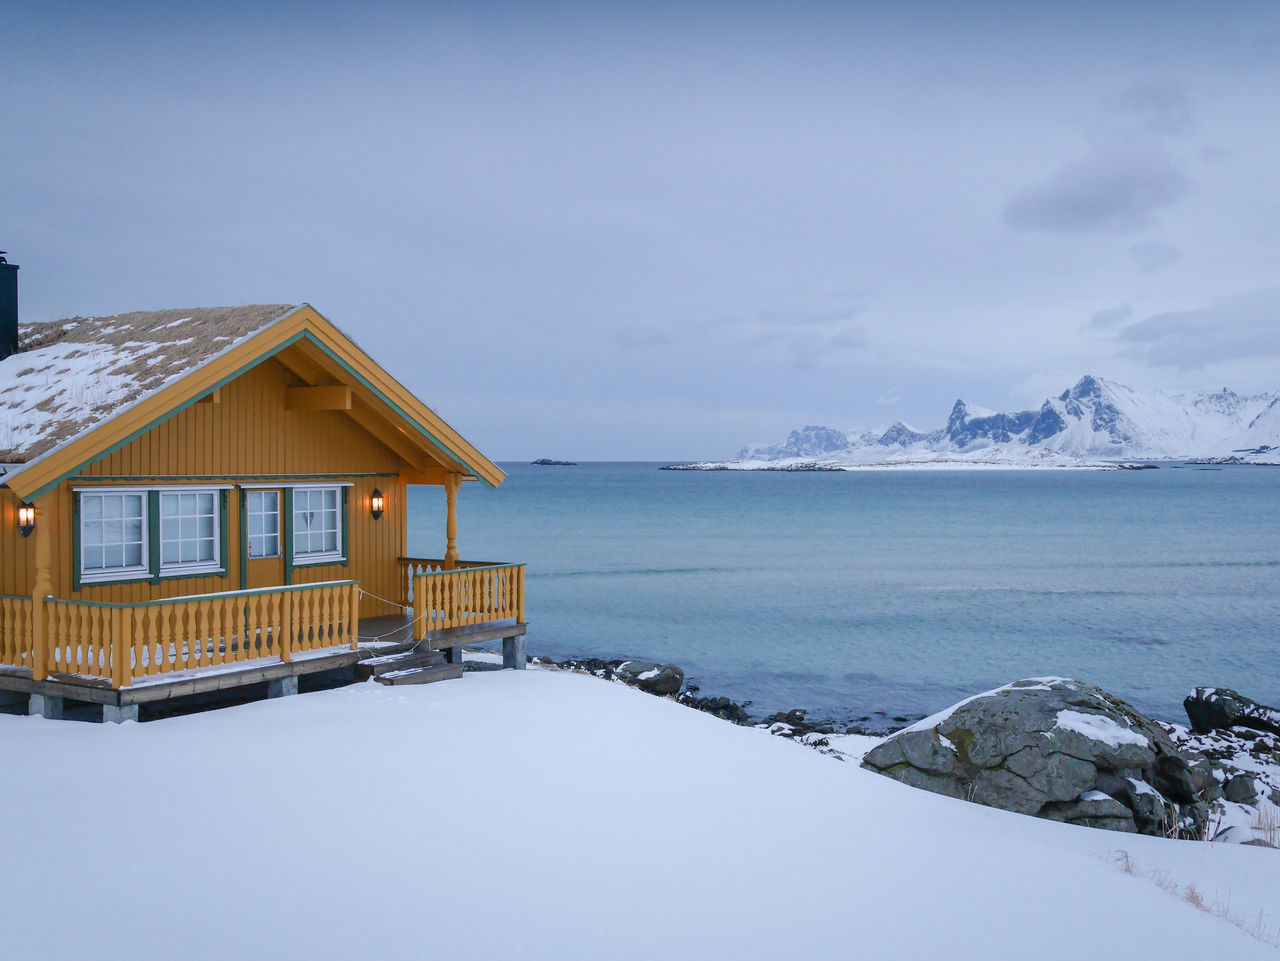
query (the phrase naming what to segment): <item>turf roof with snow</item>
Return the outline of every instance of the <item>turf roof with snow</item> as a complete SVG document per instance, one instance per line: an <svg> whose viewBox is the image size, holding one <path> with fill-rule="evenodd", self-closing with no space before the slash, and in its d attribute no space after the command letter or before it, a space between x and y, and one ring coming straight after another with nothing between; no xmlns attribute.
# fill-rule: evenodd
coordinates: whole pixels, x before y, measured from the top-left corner
<svg viewBox="0 0 1280 961"><path fill-rule="evenodd" d="M21 464L30 462L82 434L297 310L294 305L250 305L136 312L102 317L75 317L57 321L22 325L19 352L0 362L0 464Z"/></svg>

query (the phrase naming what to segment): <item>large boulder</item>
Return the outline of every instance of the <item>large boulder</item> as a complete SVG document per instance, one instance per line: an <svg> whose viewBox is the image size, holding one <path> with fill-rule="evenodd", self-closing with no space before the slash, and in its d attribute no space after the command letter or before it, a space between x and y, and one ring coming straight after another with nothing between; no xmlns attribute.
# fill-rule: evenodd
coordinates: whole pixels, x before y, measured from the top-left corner
<svg viewBox="0 0 1280 961"><path fill-rule="evenodd" d="M679 666L658 664L640 661L623 661L614 668L614 674L617 679L653 694L661 695L678 694L684 682L684 672Z"/></svg>
<svg viewBox="0 0 1280 961"><path fill-rule="evenodd" d="M999 808L1077 824L1148 834L1198 836L1206 816L1203 792L1197 788L1198 779L1165 731L1125 702L1092 685L1063 678L1031 678L980 694L892 735L865 756L864 766L914 786Z"/></svg>
<svg viewBox="0 0 1280 961"><path fill-rule="evenodd" d="M1263 705L1229 689L1197 687L1184 700L1183 704L1193 731L1202 734L1217 730L1236 728L1246 728L1280 735L1280 710Z"/></svg>

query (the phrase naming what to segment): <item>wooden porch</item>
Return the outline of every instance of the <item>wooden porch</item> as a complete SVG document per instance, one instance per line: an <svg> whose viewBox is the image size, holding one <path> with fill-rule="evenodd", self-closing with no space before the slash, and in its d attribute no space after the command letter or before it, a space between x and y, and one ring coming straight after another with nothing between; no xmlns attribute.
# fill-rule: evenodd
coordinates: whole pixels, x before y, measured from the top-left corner
<svg viewBox="0 0 1280 961"><path fill-rule="evenodd" d="M444 651L452 663L461 646L504 640L504 661L517 668L524 667L524 565L401 558L405 598L372 598L386 606L401 606L402 614L360 620L361 586L353 580L217 593L128 604L0 595L0 692L30 696L30 712L57 715L62 698L103 705L105 718L119 720L137 716L137 705L267 682L270 696L296 692L298 677L346 668L367 660L410 651Z"/></svg>

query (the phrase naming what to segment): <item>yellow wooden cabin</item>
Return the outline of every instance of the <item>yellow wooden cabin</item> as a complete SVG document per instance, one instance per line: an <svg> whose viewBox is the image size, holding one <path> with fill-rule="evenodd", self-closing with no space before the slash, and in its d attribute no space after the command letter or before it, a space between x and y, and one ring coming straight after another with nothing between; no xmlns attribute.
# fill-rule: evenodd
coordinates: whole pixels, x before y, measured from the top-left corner
<svg viewBox="0 0 1280 961"><path fill-rule="evenodd" d="M497 486L505 475L308 304L156 311L28 325L9 334L11 355L0 347L0 693L50 717L67 701L100 704L108 719L136 718L141 704L265 682L272 694L294 693L301 675L351 668L386 682L417 683L461 674L460 644L503 639L506 664L523 667L524 566L461 561L457 553L456 494L464 481ZM411 484L439 487L446 517L439 559L407 556L407 489Z"/></svg>

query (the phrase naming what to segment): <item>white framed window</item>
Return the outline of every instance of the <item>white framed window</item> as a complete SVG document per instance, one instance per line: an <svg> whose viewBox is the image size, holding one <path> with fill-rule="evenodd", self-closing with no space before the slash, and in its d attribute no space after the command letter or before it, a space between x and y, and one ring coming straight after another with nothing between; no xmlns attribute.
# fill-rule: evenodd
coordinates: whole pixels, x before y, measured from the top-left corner
<svg viewBox="0 0 1280 961"><path fill-rule="evenodd" d="M275 490L247 490L246 495L246 513L248 544L248 557L253 558L268 558L279 557L281 552L280 503L280 492Z"/></svg>
<svg viewBox="0 0 1280 961"><path fill-rule="evenodd" d="M211 574L224 575L226 492L230 485L174 486L160 488L106 487L73 488L78 519L74 534L76 544L74 577L77 585L151 578L195 576Z"/></svg>
<svg viewBox="0 0 1280 961"><path fill-rule="evenodd" d="M88 582L150 577L151 573L149 566L147 526L147 493L143 491L129 492L85 492L80 494L80 580Z"/></svg>
<svg viewBox="0 0 1280 961"><path fill-rule="evenodd" d="M177 492L159 491L160 542L160 572L161 576L216 572L221 570L220 545L220 524L221 516L219 492L214 490L194 490Z"/></svg>
<svg viewBox="0 0 1280 961"><path fill-rule="evenodd" d="M334 560L343 560L342 505L342 488L338 486L298 487L292 490L293 505L292 530L293 562L298 565Z"/></svg>

